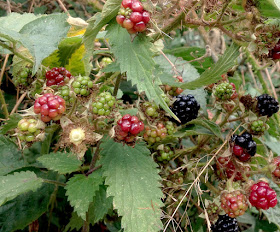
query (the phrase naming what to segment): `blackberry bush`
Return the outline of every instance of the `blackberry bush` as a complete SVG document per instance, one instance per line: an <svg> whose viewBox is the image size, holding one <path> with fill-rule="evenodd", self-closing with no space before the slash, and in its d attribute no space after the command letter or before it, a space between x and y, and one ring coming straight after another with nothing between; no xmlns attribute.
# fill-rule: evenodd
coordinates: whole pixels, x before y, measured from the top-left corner
<svg viewBox="0 0 280 232"><path fill-rule="evenodd" d="M175 101L171 107L171 109L176 116L180 119L182 125L192 120L197 118L199 109L200 109L200 105L196 100L193 95L187 94L189 95L178 95L175 99Z"/></svg>
<svg viewBox="0 0 280 232"><path fill-rule="evenodd" d="M106 116L110 114L111 112L111 111L115 105L116 102L115 97L112 96L111 93L107 92L104 92L99 95L92 104L92 110L94 114L102 115L106 115Z"/></svg>

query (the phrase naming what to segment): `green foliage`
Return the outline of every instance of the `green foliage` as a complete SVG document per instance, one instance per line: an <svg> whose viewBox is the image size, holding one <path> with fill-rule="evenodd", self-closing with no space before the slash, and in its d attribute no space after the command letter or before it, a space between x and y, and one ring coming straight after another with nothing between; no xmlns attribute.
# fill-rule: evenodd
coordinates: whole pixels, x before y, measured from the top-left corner
<svg viewBox="0 0 280 232"><path fill-rule="evenodd" d="M44 165L44 167L48 168L50 170L56 171L61 174L64 174L71 173L78 170L82 163L81 161L77 159L77 156L71 153L67 153L58 152L54 153L51 153L46 155L40 156L37 160Z"/></svg>
<svg viewBox="0 0 280 232"><path fill-rule="evenodd" d="M85 220L86 218L86 214L88 211L89 205L93 200L93 198L98 190L103 181L103 179L98 172L94 172L94 173L87 176L79 174L73 176L67 183L66 188L65 186L66 192L66 194L71 205L80 217Z"/></svg>
<svg viewBox="0 0 280 232"><path fill-rule="evenodd" d="M2 135L0 135L0 148L1 146L0 155L0 175L5 175L24 166L24 162L22 159L22 155L17 146L9 139Z"/></svg>
<svg viewBox="0 0 280 232"><path fill-rule="evenodd" d="M202 126L203 127L204 127L212 132L213 132L213 134L219 138L222 138L221 129L217 124L211 121L205 119L201 120L203 119L195 119L187 123L187 125L193 124Z"/></svg>
<svg viewBox="0 0 280 232"><path fill-rule="evenodd" d="M156 76L152 75L155 64L154 60L152 58L153 54L151 50L150 51L152 45L148 38L141 35L137 36L132 42L130 36L127 31L115 23L109 26L107 36L111 45L112 45L112 50L117 60L120 65L121 73L126 73L128 80L131 80L132 85L136 85L139 92L144 91L147 96L149 100L153 101L176 119L178 119L169 108L164 100L162 96L163 92L159 86L161 83L160 79ZM114 35L118 34L118 36Z"/></svg>
<svg viewBox="0 0 280 232"><path fill-rule="evenodd" d="M150 152L143 144L137 144L133 147L114 142L112 139L104 139L101 147L102 149L101 154L102 156L100 161L106 178L105 184L108 185L107 192L107 196L113 196L113 202L114 208L118 210L118 215L122 217L122 226L126 232L136 232L159 231L162 226L160 219L161 212L160 208L162 204L160 199L162 195L160 188L157 166L149 156Z"/></svg>
<svg viewBox="0 0 280 232"><path fill-rule="evenodd" d="M9 119L4 123L6 124L2 126L1 125L0 134L5 134L9 131L16 128L18 123L22 118L19 114L12 114Z"/></svg>
<svg viewBox="0 0 280 232"><path fill-rule="evenodd" d="M46 154L48 154L50 150L51 145L54 133L55 133L59 128L60 130L59 125L55 124L50 125L52 126L46 128L45 133L45 138L43 142L42 141L41 155Z"/></svg>
<svg viewBox="0 0 280 232"><path fill-rule="evenodd" d="M280 18L280 1L278 0L258 0L257 8L258 8L262 16L273 18Z"/></svg>
<svg viewBox="0 0 280 232"><path fill-rule="evenodd" d="M5 176L1 176L0 179L1 186L0 193L0 206L7 202L8 201L13 199L19 195L23 193L27 192L31 190L34 191L41 187L43 179L39 178L38 178L34 172L27 171L25 172L16 172L13 174Z"/></svg>

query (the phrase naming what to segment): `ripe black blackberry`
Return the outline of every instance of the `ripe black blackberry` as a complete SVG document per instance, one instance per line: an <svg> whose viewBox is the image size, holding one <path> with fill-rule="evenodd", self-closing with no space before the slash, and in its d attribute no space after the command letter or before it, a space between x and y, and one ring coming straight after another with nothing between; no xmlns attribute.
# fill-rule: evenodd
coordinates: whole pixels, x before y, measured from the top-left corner
<svg viewBox="0 0 280 232"><path fill-rule="evenodd" d="M264 94L257 97L257 110L260 115L263 116L267 115L269 117L273 115L273 114L278 112L279 108L279 104L277 100L271 96L267 94Z"/></svg>
<svg viewBox="0 0 280 232"><path fill-rule="evenodd" d="M189 95L179 95L177 96L175 101L172 106L171 109L178 118L180 119L182 125L192 120L197 118L199 109L200 109L200 105L196 100L193 95L187 94Z"/></svg>
<svg viewBox="0 0 280 232"><path fill-rule="evenodd" d="M237 222L236 218L231 218L227 214L223 215L219 215L219 218L217 222L211 227L212 231L213 232L237 232L239 231Z"/></svg>

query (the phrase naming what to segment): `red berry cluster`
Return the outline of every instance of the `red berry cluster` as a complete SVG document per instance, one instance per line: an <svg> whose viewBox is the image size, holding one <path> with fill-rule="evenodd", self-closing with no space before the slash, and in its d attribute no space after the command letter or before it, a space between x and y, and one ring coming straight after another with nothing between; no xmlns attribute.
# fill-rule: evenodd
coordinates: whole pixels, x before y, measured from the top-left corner
<svg viewBox="0 0 280 232"><path fill-rule="evenodd" d="M148 126L146 126L144 135L143 136L145 141L146 141L151 144L158 142L159 142L165 138L167 134L167 130L165 126L161 123L158 123L158 124L156 128L152 128Z"/></svg>
<svg viewBox="0 0 280 232"><path fill-rule="evenodd" d="M35 100L34 108L34 112L37 114L41 114L41 120L44 122L48 122L52 120L59 120L64 112L65 112L65 100L59 96L55 95L51 93L47 93Z"/></svg>
<svg viewBox="0 0 280 232"><path fill-rule="evenodd" d="M277 197L276 193L273 189L269 187L269 184L263 181L260 181L252 186L251 187L251 192L249 198L250 203L257 208L266 210L270 208L271 207L275 207L277 203Z"/></svg>
<svg viewBox="0 0 280 232"><path fill-rule="evenodd" d="M54 68L53 68L49 71L46 72L46 76L45 74L47 80L46 85L48 86L57 85L62 86L69 82L69 79L73 77L70 72L63 67L58 68L56 67Z"/></svg>
<svg viewBox="0 0 280 232"><path fill-rule="evenodd" d="M119 140L124 140L124 141L129 143L134 141L137 134L144 130L144 124L141 120L140 122L137 116L132 116L129 114L127 114L122 117L122 118L118 120L117 125L115 128L116 138Z"/></svg>
<svg viewBox="0 0 280 232"><path fill-rule="evenodd" d="M148 23L150 20L150 13L144 10L143 6L141 2L137 0L123 0L122 3L121 7L116 18L117 23L121 25L124 29L125 27L129 33L132 34L145 31L147 27L146 27Z"/></svg>
<svg viewBox="0 0 280 232"><path fill-rule="evenodd" d="M280 59L280 39L273 49L269 51L269 55L273 60L277 60Z"/></svg>
<svg viewBox="0 0 280 232"><path fill-rule="evenodd" d="M236 181L240 180L244 181L244 176L243 178L242 173L248 177L250 176L249 171L250 171L250 167L246 166L238 167L234 164L232 160L231 160L227 157L219 157L217 162L216 165L216 170L217 174L220 178L224 178L225 176L228 180L229 179L234 175L234 181Z"/></svg>
<svg viewBox="0 0 280 232"><path fill-rule="evenodd" d="M165 85L165 89L168 93L168 94L172 96L176 96L182 93L183 91L183 89L175 87L172 87L168 85ZM183 82L183 80L182 76L176 76L176 78L179 82Z"/></svg>
<svg viewBox="0 0 280 232"><path fill-rule="evenodd" d="M276 167L274 171L272 172L275 177L280 178L280 156L277 157L276 156L273 160L273 163Z"/></svg>
<svg viewBox="0 0 280 232"><path fill-rule="evenodd" d="M223 192L221 196L221 205L222 209L231 217L234 218L238 216L240 216L244 214L248 207L247 200L245 196L238 190L231 192Z"/></svg>

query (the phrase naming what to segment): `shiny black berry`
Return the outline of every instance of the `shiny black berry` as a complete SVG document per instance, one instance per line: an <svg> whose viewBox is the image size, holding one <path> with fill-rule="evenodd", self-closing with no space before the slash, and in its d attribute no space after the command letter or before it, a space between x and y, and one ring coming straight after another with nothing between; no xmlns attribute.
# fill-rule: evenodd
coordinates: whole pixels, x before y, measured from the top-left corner
<svg viewBox="0 0 280 232"><path fill-rule="evenodd" d="M267 115L269 117L273 115L273 114L278 112L279 108L279 104L277 100L271 96L267 94L262 94L264 95L261 95L256 98L257 100L257 109L258 113L262 116L266 116Z"/></svg>
<svg viewBox="0 0 280 232"><path fill-rule="evenodd" d="M237 136L237 138L235 140L235 144L241 146L243 148L245 148L247 144L247 141L245 137L241 136Z"/></svg>
<svg viewBox="0 0 280 232"><path fill-rule="evenodd" d="M171 109L178 118L180 119L182 125L192 120L197 118L199 109L200 109L200 105L196 100L193 95L187 94L189 95L179 95L177 96L175 101L172 106Z"/></svg>
<svg viewBox="0 0 280 232"><path fill-rule="evenodd" d="M217 222L211 227L212 231L213 232L237 232L239 231L237 222L236 218L231 218L227 214L223 215L219 215L219 218Z"/></svg>
<svg viewBox="0 0 280 232"><path fill-rule="evenodd" d="M257 146L256 148L256 142L252 140L248 142L247 147L248 148L245 148L247 152L248 153L252 156L254 156L256 154L256 150Z"/></svg>

